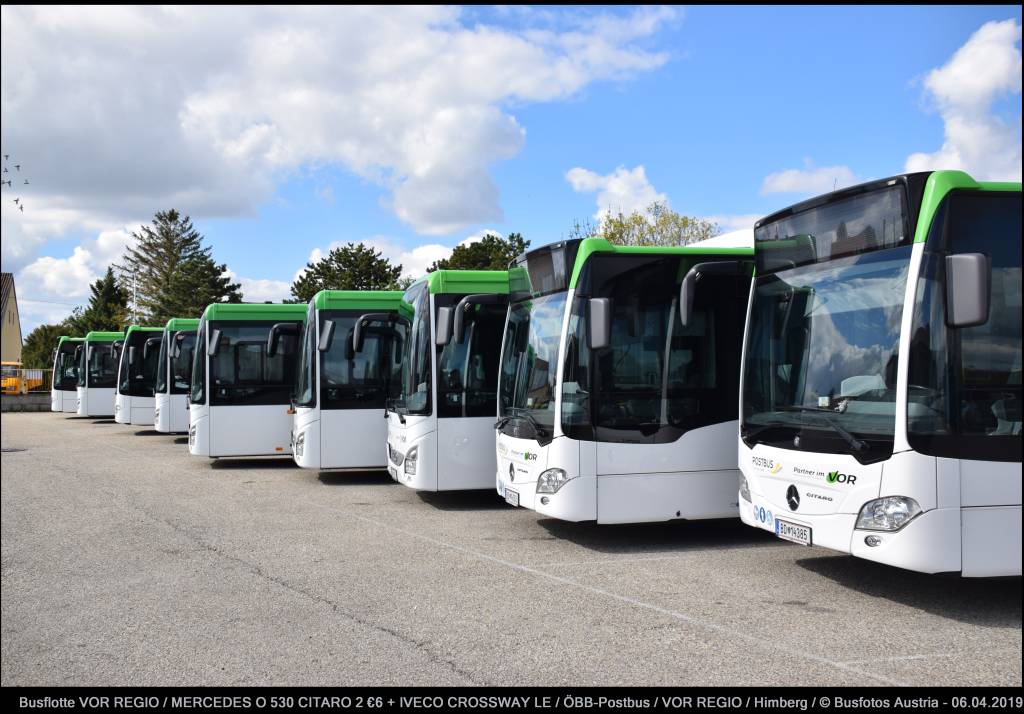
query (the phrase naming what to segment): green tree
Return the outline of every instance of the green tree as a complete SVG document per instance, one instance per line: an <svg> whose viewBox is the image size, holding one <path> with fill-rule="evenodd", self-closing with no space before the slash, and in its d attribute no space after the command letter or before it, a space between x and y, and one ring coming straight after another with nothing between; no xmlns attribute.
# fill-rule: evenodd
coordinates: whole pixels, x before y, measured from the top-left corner
<svg viewBox="0 0 1024 714"><path fill-rule="evenodd" d="M344 246L335 248L315 263L307 263L305 271L291 286L292 302L308 302L319 290L381 290L400 289L402 265L394 265L377 250L362 244L348 243Z"/></svg>
<svg viewBox="0 0 1024 714"><path fill-rule="evenodd" d="M505 238L492 234L487 234L473 243L456 246L449 258L436 261L429 267L427 272L452 269L481 270L506 270L510 262L529 249L530 241L526 240L518 233L511 233Z"/></svg>
<svg viewBox="0 0 1024 714"><path fill-rule="evenodd" d="M211 247L203 247L203 237L194 227L189 217L171 210L156 213L151 226L144 226L132 234L134 242L127 248L123 263L117 266L123 286L136 295L140 323L162 325L171 317L199 316L208 304L215 302L240 302L242 298L238 285L225 276L226 266L213 261Z"/></svg>
<svg viewBox="0 0 1024 714"><path fill-rule="evenodd" d="M69 334L83 336L90 331L117 331L123 329L129 318L127 291L120 286L114 275L113 268L108 266L105 275L90 286L91 296L88 304L84 310L76 308L65 322Z"/></svg>
<svg viewBox="0 0 1024 714"><path fill-rule="evenodd" d="M66 330L61 324L53 325L44 324L36 327L25 339L22 350L22 358L23 367L27 369L47 369L52 367L52 353L61 335L66 334Z"/></svg>
<svg viewBox="0 0 1024 714"><path fill-rule="evenodd" d="M644 246L675 246L684 245L712 237L720 232L718 225L704 219L682 215L673 211L664 202L654 202L644 212L634 211L628 215L620 214L606 217L600 228L600 234L610 242L623 245Z"/></svg>

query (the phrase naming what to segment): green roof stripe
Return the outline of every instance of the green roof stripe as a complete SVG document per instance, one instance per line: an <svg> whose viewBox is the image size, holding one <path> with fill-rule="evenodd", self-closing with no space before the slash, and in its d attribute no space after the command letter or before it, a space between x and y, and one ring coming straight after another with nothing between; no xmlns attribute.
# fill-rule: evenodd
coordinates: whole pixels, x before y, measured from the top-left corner
<svg viewBox="0 0 1024 714"><path fill-rule="evenodd" d="M196 318L170 318L164 327L164 330L169 332L190 331L195 331L197 328L200 320Z"/></svg>
<svg viewBox="0 0 1024 714"><path fill-rule="evenodd" d="M111 342L125 338L125 332L104 331L90 331L85 338L85 342Z"/></svg>
<svg viewBox="0 0 1024 714"><path fill-rule="evenodd" d="M500 270L439 270L428 274L416 281L416 283L427 282L430 294L507 294L509 290L509 276L508 271Z"/></svg>
<svg viewBox="0 0 1024 714"><path fill-rule="evenodd" d="M580 274L587 260L596 253L607 253L627 255L684 255L753 257L754 253L753 248L739 248L689 245L677 246L624 246L614 244L603 238L589 238L582 240L578 249L569 287L575 289Z"/></svg>
<svg viewBox="0 0 1024 714"><path fill-rule="evenodd" d="M935 171L929 177L926 183L914 237L914 243L925 243L934 216L942 200L952 191L958 189L969 189L991 191L1021 192L1023 185L1019 182L978 182L965 172L959 171Z"/></svg>
<svg viewBox="0 0 1024 714"><path fill-rule="evenodd" d="M241 321L304 320L309 305L300 303L296 304L225 303L215 303L207 306L202 316L207 322L218 321Z"/></svg>
<svg viewBox="0 0 1024 714"><path fill-rule="evenodd" d="M63 343L70 342L76 343L79 342L84 342L86 338L65 336L60 336L57 347L59 348Z"/></svg>
<svg viewBox="0 0 1024 714"><path fill-rule="evenodd" d="M311 301L317 310L397 310L403 294L402 291L354 291L324 290L317 293Z"/></svg>
<svg viewBox="0 0 1024 714"><path fill-rule="evenodd" d="M125 337L129 337L133 332L158 332L162 333L165 329L162 327L152 327L148 326L130 325L127 329L124 334Z"/></svg>

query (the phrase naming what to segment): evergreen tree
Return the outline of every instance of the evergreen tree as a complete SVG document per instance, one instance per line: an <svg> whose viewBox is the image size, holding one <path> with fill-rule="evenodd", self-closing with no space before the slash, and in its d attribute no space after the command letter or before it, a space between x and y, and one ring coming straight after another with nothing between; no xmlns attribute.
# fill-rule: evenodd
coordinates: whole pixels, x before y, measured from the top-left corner
<svg viewBox="0 0 1024 714"><path fill-rule="evenodd" d="M128 292L117 283L112 267L108 267L105 275L90 286L91 295L88 306L83 310L77 308L65 322L69 334L82 336L91 331L118 331L123 329L130 317L128 306Z"/></svg>
<svg viewBox="0 0 1024 714"><path fill-rule="evenodd" d="M506 270L510 262L529 249L530 241L526 240L518 233L511 233L505 238L492 234L486 234L481 240L465 245L456 246L449 258L436 261L428 268L428 272L453 269L480 270Z"/></svg>
<svg viewBox="0 0 1024 714"><path fill-rule="evenodd" d="M349 243L344 246L333 249L316 263L307 263L305 271L290 287L294 302L308 302L319 290L387 290L400 289L402 285L401 277L402 265L394 265L377 250L362 244Z"/></svg>
<svg viewBox="0 0 1024 714"><path fill-rule="evenodd" d="M135 242L126 249L124 261L118 268L123 286L135 293L140 320L144 324L163 325L170 317L197 316L212 302L241 302L240 287L225 276L226 266L215 264L210 247L203 247L203 237L193 226L188 216L182 216L174 209L156 213L151 226L144 226L132 236Z"/></svg>
<svg viewBox="0 0 1024 714"><path fill-rule="evenodd" d="M66 331L62 325L52 325L45 324L37 326L26 338L23 345L21 358L24 369L50 369L53 363L52 354L60 338Z"/></svg>

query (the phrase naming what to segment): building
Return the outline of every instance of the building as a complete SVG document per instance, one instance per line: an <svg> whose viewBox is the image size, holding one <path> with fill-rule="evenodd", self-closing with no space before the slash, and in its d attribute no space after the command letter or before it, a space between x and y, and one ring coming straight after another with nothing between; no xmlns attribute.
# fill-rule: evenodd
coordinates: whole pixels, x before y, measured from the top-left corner
<svg viewBox="0 0 1024 714"><path fill-rule="evenodd" d="M2 327L0 327L0 361L7 362L20 362L22 350L22 336L13 273L2 272L0 276L0 287L2 287L2 309L0 313L2 317Z"/></svg>

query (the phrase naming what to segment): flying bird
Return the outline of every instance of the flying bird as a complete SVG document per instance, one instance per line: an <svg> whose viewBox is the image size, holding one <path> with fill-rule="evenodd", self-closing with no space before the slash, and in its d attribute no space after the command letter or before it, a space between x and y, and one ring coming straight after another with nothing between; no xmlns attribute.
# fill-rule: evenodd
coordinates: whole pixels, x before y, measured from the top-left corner
<svg viewBox="0 0 1024 714"><path fill-rule="evenodd" d="M24 209L24 205L23 204L19 204L19 209L23 214Z"/></svg>
<svg viewBox="0 0 1024 714"><path fill-rule="evenodd" d="M24 181L24 185L29 185L29 182L26 178Z"/></svg>
<svg viewBox="0 0 1024 714"><path fill-rule="evenodd" d="M16 164L15 167L17 171L20 171L20 164Z"/></svg>
<svg viewBox="0 0 1024 714"><path fill-rule="evenodd" d="M4 159L5 161L9 159L9 155L8 154L4 154Z"/></svg>
<svg viewBox="0 0 1024 714"><path fill-rule="evenodd" d="M0 181L0 185L5 184L6 184L9 186L11 186L11 181L9 180L5 181Z"/></svg>
<svg viewBox="0 0 1024 714"><path fill-rule="evenodd" d="M17 198L13 199L16 204L18 204L20 199L21 198Z"/></svg>

